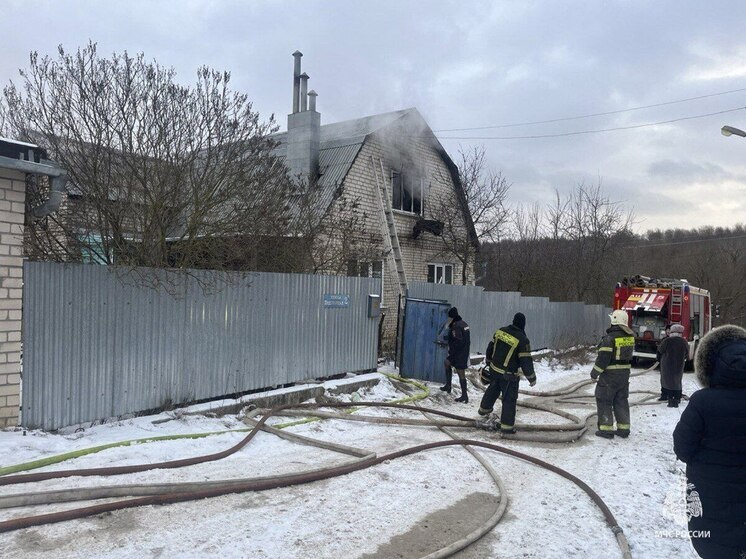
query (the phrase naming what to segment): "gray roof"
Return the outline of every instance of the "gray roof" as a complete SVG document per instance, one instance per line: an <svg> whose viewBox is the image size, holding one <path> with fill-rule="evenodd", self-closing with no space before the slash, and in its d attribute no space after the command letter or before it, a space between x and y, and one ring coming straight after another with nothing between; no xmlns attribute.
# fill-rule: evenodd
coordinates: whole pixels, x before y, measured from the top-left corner
<svg viewBox="0 0 746 559"><path fill-rule="evenodd" d="M320 129L319 176L315 200L313 205L318 211L323 213L333 202L339 188L356 158L367 136L395 122L408 114L417 113L416 109L411 108L330 124L322 125ZM287 136L287 132L272 135L272 139L280 143L274 152L279 158L284 159L286 154L285 140ZM294 214L298 210L291 205L291 219L295 219Z"/></svg>
<svg viewBox="0 0 746 559"><path fill-rule="evenodd" d="M368 135L389 125L406 115L417 111L411 108L330 124L322 125L320 129L319 176L318 186L324 189L328 189L332 192L341 184L355 159L365 139ZM276 152L279 157L284 158L286 149L284 142L288 133L284 132L271 136L274 140L280 142Z"/></svg>

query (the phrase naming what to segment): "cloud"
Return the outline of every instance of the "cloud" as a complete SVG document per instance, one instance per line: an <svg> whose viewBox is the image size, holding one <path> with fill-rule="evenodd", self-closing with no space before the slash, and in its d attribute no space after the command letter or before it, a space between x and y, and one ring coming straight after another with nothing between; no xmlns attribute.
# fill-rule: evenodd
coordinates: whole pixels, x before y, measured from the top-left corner
<svg viewBox="0 0 746 559"><path fill-rule="evenodd" d="M174 66L183 82L192 83L197 67L203 64L232 71L233 87L248 94L262 115L276 114L282 126L291 103L292 51L303 51L303 69L310 74L324 124L416 105L434 129L475 127L550 119L625 109L744 87L746 71L746 39L741 39L746 3L721 0L606 1L569 3L544 0L513 2L439 0L431 2L382 0L374 4L340 0L251 2L161 1L104 2L85 0L61 3L26 0L3 5L4 38L0 82L5 83L27 64L31 49L53 55L59 42L71 50L93 38L102 52L141 51L165 65ZM746 113L731 114L627 131L527 140L473 140L443 141L448 150L484 143L490 166L502 170L514 185L511 195L516 202L548 199L556 187L565 192L581 181L595 182L600 175L610 197L630 202L645 219L642 229L668 223L728 225L742 220L746 149L742 139L724 138L718 132L723 123L746 128ZM605 116L459 134L491 136L541 135L654 122L746 106L746 94L739 93ZM28 33L28 13L34 13L34 33Z"/></svg>
<svg viewBox="0 0 746 559"><path fill-rule="evenodd" d="M681 160L674 160L666 159L653 162L648 167L648 173L655 178L677 181L684 183L702 183L718 181L719 182L726 180L739 181L746 185L746 176L730 172L725 169L720 165L709 162L700 162Z"/></svg>

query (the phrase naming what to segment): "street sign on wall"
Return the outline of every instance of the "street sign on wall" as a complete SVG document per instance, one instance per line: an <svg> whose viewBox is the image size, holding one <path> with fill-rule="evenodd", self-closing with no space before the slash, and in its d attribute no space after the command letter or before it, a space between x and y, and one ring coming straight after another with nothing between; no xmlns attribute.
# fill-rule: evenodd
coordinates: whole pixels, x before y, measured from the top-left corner
<svg viewBox="0 0 746 559"><path fill-rule="evenodd" d="M345 294L324 294L323 304L324 308L348 308L350 304L350 299L349 295Z"/></svg>

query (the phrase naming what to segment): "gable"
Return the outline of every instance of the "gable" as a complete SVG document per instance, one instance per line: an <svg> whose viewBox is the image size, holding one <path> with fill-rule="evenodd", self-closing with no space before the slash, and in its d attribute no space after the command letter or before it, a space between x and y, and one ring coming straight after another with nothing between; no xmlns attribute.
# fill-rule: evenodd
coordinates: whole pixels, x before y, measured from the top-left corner
<svg viewBox="0 0 746 559"><path fill-rule="evenodd" d="M406 151L411 149L413 137L421 139L439 155L448 170L472 242L478 251L477 237L460 180L457 167L419 112L414 107L320 126L319 165L319 177L317 183L316 207L320 214L326 211L338 196L347 176L360 153L363 145L366 141L375 140L389 147L385 156L386 160L396 163ZM280 159L284 159L287 148L285 144L288 133L281 133L271 136L278 144L275 153Z"/></svg>

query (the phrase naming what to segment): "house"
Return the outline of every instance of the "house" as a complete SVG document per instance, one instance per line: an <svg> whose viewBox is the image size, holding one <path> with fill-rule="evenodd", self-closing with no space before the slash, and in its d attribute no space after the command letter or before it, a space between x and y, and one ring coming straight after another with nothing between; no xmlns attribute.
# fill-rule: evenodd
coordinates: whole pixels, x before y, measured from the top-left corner
<svg viewBox="0 0 746 559"><path fill-rule="evenodd" d="M0 429L17 425L19 417L21 368L22 305L23 297L23 252L24 222L26 214L39 218L56 210L61 200L61 190L64 184L65 172L53 162L46 160L46 153L36 145L3 138L0 139ZM26 191L27 180L37 176L48 177L52 187L45 198L36 202L27 198Z"/></svg>
<svg viewBox="0 0 746 559"><path fill-rule="evenodd" d="M384 339L391 343L396 331L400 295L405 295L408 282L462 283L465 274L467 283L474 282L474 258L478 245L456 166L417 109L411 108L321 126L321 117L316 108L317 93L308 90L308 75L301 73L301 52L295 52L293 102L286 132L273 136L278 143L277 154L284 159L291 176L303 178L310 187L316 189L317 210L333 220L340 215L356 213L365 217L353 226L364 240L351 248L338 238L339 252L344 255L348 275L383 276ZM471 253L463 275L461 261L455 253L465 248ZM443 226L450 227L450 238L460 237L457 247L443 239ZM338 264L316 272L341 272Z"/></svg>
<svg viewBox="0 0 746 559"><path fill-rule="evenodd" d="M308 76L301 72L301 53L295 52L293 103L286 132L273 135L267 144L274 176L250 185L233 181L231 193L255 200L268 193L269 203L262 202L262 227L254 226L249 237L242 228L188 228L183 224L190 209L188 197L163 196L151 209L150 221L142 220L141 191L144 187L141 177L131 177L131 171L113 147L82 143L72 153L91 151L85 162L101 161L97 168L109 170L83 189L74 183L77 170L71 163L71 179L59 213L26 229L28 256L97 263L127 262L131 252L136 252L135 266L152 266L146 256L157 253L159 264L165 260L177 267L382 276L383 337L390 348L396 333L399 304L409 282L473 283L473 259L478 246L456 166L419 112L411 108L322 126L315 91L308 91ZM168 181L179 172L169 172L170 166L147 152L134 154L135 161L152 170L141 175L167 177L154 191L184 193ZM241 227L253 222L234 212L230 220L214 210L214 225L226 220ZM153 229L164 235L162 243L143 241ZM295 180L296 186L286 191L287 182L280 159ZM240 151L246 147L236 141L225 148ZM271 182L280 175L281 189ZM188 156L179 166L194 164ZM232 206L227 198L219 208Z"/></svg>

